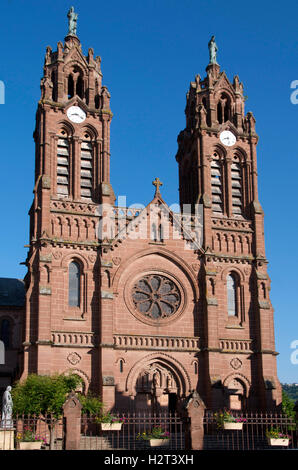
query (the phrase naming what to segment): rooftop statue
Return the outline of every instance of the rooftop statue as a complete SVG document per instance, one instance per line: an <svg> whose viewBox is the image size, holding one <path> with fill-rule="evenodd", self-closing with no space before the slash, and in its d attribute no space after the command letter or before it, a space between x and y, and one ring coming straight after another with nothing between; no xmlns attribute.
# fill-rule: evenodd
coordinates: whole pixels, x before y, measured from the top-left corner
<svg viewBox="0 0 298 470"><path fill-rule="evenodd" d="M216 58L217 54L218 48L215 42L215 36L213 35L210 40L208 44L210 60L209 64L217 64Z"/></svg>
<svg viewBox="0 0 298 470"><path fill-rule="evenodd" d="M69 29L68 34L71 35L76 35L77 29L77 22L78 14L74 12L74 7L71 7L67 14L69 26Z"/></svg>

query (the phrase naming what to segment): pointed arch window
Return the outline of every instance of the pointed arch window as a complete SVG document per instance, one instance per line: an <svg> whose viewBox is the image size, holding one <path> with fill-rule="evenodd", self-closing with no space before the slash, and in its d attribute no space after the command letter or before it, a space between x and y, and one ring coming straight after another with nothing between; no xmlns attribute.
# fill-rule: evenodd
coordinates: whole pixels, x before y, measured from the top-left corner
<svg viewBox="0 0 298 470"><path fill-rule="evenodd" d="M69 143L66 131L62 130L58 138L57 147L57 194L63 196L69 196Z"/></svg>
<svg viewBox="0 0 298 470"><path fill-rule="evenodd" d="M219 156L216 152L213 154L213 158L211 162L211 182L212 204L212 208L213 212L218 213L223 213L223 173L222 164L220 160Z"/></svg>
<svg viewBox="0 0 298 470"><path fill-rule="evenodd" d="M68 275L69 285L69 298L68 302L69 306L76 307L80 307L81 287L80 289L81 279L81 269L79 263L72 261L69 265L69 271Z"/></svg>
<svg viewBox="0 0 298 470"><path fill-rule="evenodd" d="M90 135L85 133L84 139L81 144L81 177L80 181L81 193L81 197L87 199L92 199L93 165L93 147Z"/></svg>
<svg viewBox="0 0 298 470"><path fill-rule="evenodd" d="M222 93L219 99L217 106L217 119L219 123L220 124L229 120L231 120L231 102L230 98L227 94L223 93Z"/></svg>

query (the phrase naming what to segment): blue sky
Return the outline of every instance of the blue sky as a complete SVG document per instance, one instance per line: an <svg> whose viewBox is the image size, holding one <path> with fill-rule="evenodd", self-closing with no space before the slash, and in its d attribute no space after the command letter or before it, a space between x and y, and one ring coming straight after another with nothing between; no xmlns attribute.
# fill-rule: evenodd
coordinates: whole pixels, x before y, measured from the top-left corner
<svg viewBox="0 0 298 470"><path fill-rule="evenodd" d="M281 7L275 2L251 0L249 4L237 1L164 0L140 2L135 0L103 2L91 0L87 2L77 0L73 4L79 15L77 32L86 55L89 47L93 47L95 54L102 57L103 82L111 92L111 107L114 114L111 129L111 179L116 195L126 195L128 204L149 202L153 195L152 180L157 176L163 181L162 194L169 205L178 202L178 174L175 158L178 134L185 126L185 96L190 83L198 72L203 77L208 61L208 41L213 33L219 48L218 62L231 80L236 73L244 84L244 94L248 96L246 111L252 111L257 119L256 128L260 138L258 147L259 195L265 214L266 255L269 260L269 273L272 280L271 300L275 309L275 330L279 377L282 382L298 382L298 366L291 363L291 342L298 338L297 303L295 296L297 289L297 174L298 166L297 143L298 106L290 102L292 80L298 80L297 59L297 26L298 4L294 1L285 1ZM40 96L40 80L42 76L44 56L47 44L56 50L57 42L64 39L67 32L67 11L72 4L63 0L26 1L1 0L0 50L1 54L0 79L5 83L5 105L0 105L1 157L0 189L2 197L2 229L0 233L1 276L22 278L26 271L21 262L25 260L29 228L28 212L33 198L34 154L33 134L36 106Z"/></svg>

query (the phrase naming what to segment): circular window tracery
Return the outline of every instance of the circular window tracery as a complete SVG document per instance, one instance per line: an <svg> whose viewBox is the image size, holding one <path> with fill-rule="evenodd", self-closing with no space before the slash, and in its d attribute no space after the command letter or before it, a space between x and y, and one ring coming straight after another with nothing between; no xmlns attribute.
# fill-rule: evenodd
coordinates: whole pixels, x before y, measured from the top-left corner
<svg viewBox="0 0 298 470"><path fill-rule="evenodd" d="M181 297L180 292L176 284L170 279L164 276L157 274L151 274L144 276L135 283L132 292L132 297L134 305L138 312L154 320L170 317L172 315L177 311L181 303Z"/></svg>

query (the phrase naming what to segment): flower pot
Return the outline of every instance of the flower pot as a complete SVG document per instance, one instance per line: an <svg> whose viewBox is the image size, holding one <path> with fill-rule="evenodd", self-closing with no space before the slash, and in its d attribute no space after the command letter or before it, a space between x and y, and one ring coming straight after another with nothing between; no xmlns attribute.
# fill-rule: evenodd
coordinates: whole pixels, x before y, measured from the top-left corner
<svg viewBox="0 0 298 470"><path fill-rule="evenodd" d="M289 444L289 439L287 438L268 438L268 444L271 446L288 446Z"/></svg>
<svg viewBox="0 0 298 470"><path fill-rule="evenodd" d="M117 431L121 430L122 425L123 423L119 422L121 423L101 423L101 429L104 431L110 431L114 430Z"/></svg>
<svg viewBox="0 0 298 470"><path fill-rule="evenodd" d="M19 444L19 449L22 450L40 450L42 443L42 441L36 441L32 442L20 441Z"/></svg>
<svg viewBox="0 0 298 470"><path fill-rule="evenodd" d="M151 447L164 446L168 446L169 444L169 439L150 439L149 442Z"/></svg>
<svg viewBox="0 0 298 470"><path fill-rule="evenodd" d="M242 430L243 426L243 423L241 422L224 422L224 429L229 430Z"/></svg>

